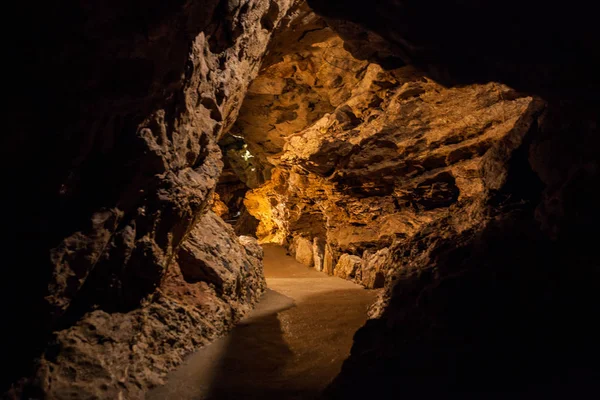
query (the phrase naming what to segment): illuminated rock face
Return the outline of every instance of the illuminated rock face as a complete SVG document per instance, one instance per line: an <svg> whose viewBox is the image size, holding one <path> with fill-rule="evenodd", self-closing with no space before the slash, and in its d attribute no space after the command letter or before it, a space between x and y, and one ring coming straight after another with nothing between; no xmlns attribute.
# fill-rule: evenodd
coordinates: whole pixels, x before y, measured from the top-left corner
<svg viewBox="0 0 600 400"><path fill-rule="evenodd" d="M595 189L600 178L598 97L598 61L592 55L600 40L589 6L555 7L540 1L503 3L501 8L479 2L444 3L438 6L416 1L382 1L367 5L364 1L308 0L341 34L353 55L395 68L376 81L394 82L380 89L366 80L369 96L377 95L377 102L353 100L354 94L312 125L290 133L274 162L273 180L247 195L250 200L262 197L263 213L274 220L264 224L264 240L280 240L294 248L297 237L326 239L333 267L324 270L371 287L385 286L381 299L371 309L369 322L356 334L352 355L324 397L334 399L408 396L412 398L454 398L477 397L514 398L587 396L599 391L600 330L594 318L600 299L600 271L592 233L600 222ZM410 72L402 62L420 66L446 88ZM527 93L544 96L546 102L514 92L502 84Z"/></svg>
<svg viewBox="0 0 600 400"><path fill-rule="evenodd" d="M359 257L346 254L342 254L339 259L335 267L334 274L338 277L346 279L351 279L355 277L357 272L361 270L362 259Z"/></svg>
<svg viewBox="0 0 600 400"><path fill-rule="evenodd" d="M458 174L452 171L460 200L449 207L447 214L418 226L412 236L396 239L389 249L389 264L393 270L386 278L386 289L380 301L371 308L371 320L356 334L352 354L325 397L330 399L389 397L428 398L546 398L587 397L600 391L600 360L599 328L595 317L600 299L600 268L593 234L600 221L596 185L600 181L598 92L600 80L595 72L600 66L593 50L600 44L600 37L592 7L583 2L551 5L542 1L488 3L473 1L432 3L413 0L366 2L359 0L307 0L316 11L327 16L355 56L397 66L408 63L425 69L430 77L449 86L464 85L456 90L471 90L483 82L497 81L518 90L544 97L547 106L532 101L513 129L494 143L480 159L479 178L469 190L474 200L462 201ZM428 208L445 203L447 195L419 201L424 192L416 185L402 197ZM457 108L468 105L466 98Z"/></svg>
<svg viewBox="0 0 600 400"><path fill-rule="evenodd" d="M235 193L250 186L244 205L261 221L256 231L261 241L283 243L306 265L384 291L365 327L358 332L352 355L328 393L331 398L388 398L386 391L416 397L453 392L484 393L492 388L534 393L526 398L581 397L597 391L600 332L596 322L600 276L597 253L599 149L597 30L596 15L577 3L556 7L548 2L438 2L407 1L308 0L330 25L293 0L149 1L143 5L126 1L22 4L16 15L22 29L10 38L18 43L9 91L9 128L3 136L7 239L2 298L6 385L29 371L27 361L39 356L34 378L25 383L23 398L139 398L190 352L227 331L256 301L264 289L258 244L250 237L238 237L210 208L228 218L242 209ZM228 149L225 175L218 146L227 133L244 138L247 147ZM218 180L228 176L243 186L213 194ZM254 230L248 217L235 229ZM418 65L428 77L403 63Z"/></svg>
<svg viewBox="0 0 600 400"><path fill-rule="evenodd" d="M14 368L2 377L3 385L27 372L28 361L39 356L37 379L30 381L26 397L65 398L76 391L80 397L139 398L144 389L155 384L189 352L223 333L257 301L264 288L259 257L246 247L242 247L233 231L213 214L207 214L223 164L217 142L231 128L250 82L257 75L273 32L289 23L297 2L292 0L262 1L183 1L173 2L151 1L143 7L128 1L105 4L72 2L50 7L23 8L24 34L18 35L28 53L21 58L26 64L16 74L23 86L12 96L19 109L13 112L21 122L5 145L18 161L6 160L22 167L5 183L20 195L8 201L15 233L8 244L26 268L13 268L4 281L9 282L2 304L6 305L6 343L12 343L5 360ZM58 338L56 346L43 352L53 330Z"/></svg>
<svg viewBox="0 0 600 400"><path fill-rule="evenodd" d="M387 248L396 240L410 239L426 225L484 198L485 189L481 171L485 153L511 134L523 136L534 122L535 110L540 110L540 104L502 85L493 83L446 89L408 66L387 72L378 65L364 63L358 73L352 70L336 71L354 83L344 94L345 100L311 124L302 119L289 126L279 154L267 157L255 143L257 157L266 157L273 164L272 179L246 195L245 203L250 213L261 221L257 233L260 241L287 243L293 253L306 251L305 240L323 242L314 255L320 259L326 245L334 267L342 254L360 256L364 261L351 278L369 288L382 287L389 270L395 268L378 250ZM265 69L258 78L259 82L274 71L291 69L293 54ZM256 100L244 103L241 114L256 115ZM340 88L321 89L333 98ZM292 98L302 98L302 93L291 91L287 95ZM260 117L254 123L256 127L265 127ZM379 254L376 264L369 258L375 253ZM251 141L255 137L252 129L246 140ZM279 136L284 129L281 125L277 131ZM328 273L335 274L335 268L329 268ZM321 42L313 45L320 49Z"/></svg>
<svg viewBox="0 0 600 400"><path fill-rule="evenodd" d="M163 383L164 375L183 361L184 357L197 348L209 343L231 328L254 304L266 287L262 270L262 249L253 238L236 236L231 227L210 211L202 216L178 252L178 257L163 277L160 287L143 307L127 313L110 313L100 310L89 313L74 326L57 333L56 341L39 363L36 378L40 383L40 388L50 398L118 398L127 392L127 398L142 398L144 389Z"/></svg>
<svg viewBox="0 0 600 400"><path fill-rule="evenodd" d="M368 63L354 58L344 48L342 39L325 25L324 21L304 6L289 28L275 36L259 75L250 85L238 118L232 129L233 134L243 136L248 146L248 150L268 169L272 163L270 157L278 157L288 140L289 135L300 131L314 123L326 113L331 112L350 97L353 89L361 80L361 75Z"/></svg>

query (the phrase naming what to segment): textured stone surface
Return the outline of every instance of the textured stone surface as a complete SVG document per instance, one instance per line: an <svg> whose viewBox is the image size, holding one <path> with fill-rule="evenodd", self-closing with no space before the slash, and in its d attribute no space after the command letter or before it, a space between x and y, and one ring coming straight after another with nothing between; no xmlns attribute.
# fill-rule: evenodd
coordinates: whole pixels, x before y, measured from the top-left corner
<svg viewBox="0 0 600 400"><path fill-rule="evenodd" d="M54 344L48 349L39 363L34 389L28 387L29 394L42 393L49 398L57 399L76 398L142 398L144 390L162 383L166 373L182 362L184 356L221 335L250 310L266 288L262 267L262 250L254 238L235 236L231 227L210 212L202 217L178 252L177 262L171 265L159 288L148 302L138 309L127 313L108 313L99 310L86 314L75 326L58 332Z"/></svg>
<svg viewBox="0 0 600 400"><path fill-rule="evenodd" d="M17 310L6 304L6 324L15 328L3 332L11 346L6 355L14 375L3 376L3 384L23 374L28 361L41 352L53 329L59 337L91 310L127 314L150 303L183 241L210 205L222 164L217 141L233 125L250 81L257 74L273 33L278 26L288 24L294 0L260 1L183 1L175 2L151 1L143 6L131 1L105 3L70 1L53 6L42 5L23 11L23 35L17 35L28 53L20 58L28 64L14 75L22 84L15 96L15 120L22 121L5 145L15 151L6 161L20 171L7 183L21 198L7 199L15 232L9 244L28 268L12 268L5 282L11 282L1 294L20 306ZM223 290L230 288L232 278L226 270L216 271L226 273ZM127 362L118 362L114 367L136 372ZM211 277L213 284L222 278ZM198 279L197 271L189 272Z"/></svg>
<svg viewBox="0 0 600 400"><path fill-rule="evenodd" d="M346 254L342 254L339 258L335 267L334 272L335 276L345 279L350 279L354 278L357 272L360 271L362 260L360 257L352 255Z"/></svg>
<svg viewBox="0 0 600 400"><path fill-rule="evenodd" d="M178 255L178 261L184 279L189 283L204 282L213 286L217 293L224 296L244 296L244 286L254 287L259 286L255 283L262 279L262 269L260 264L253 263L249 264L244 254L246 252L254 257L261 254L256 249L257 244L252 243L252 238L244 237L244 242L252 249L242 251L234 233L231 227L213 214L209 212L199 219L199 221L179 250ZM257 297L250 295L250 299Z"/></svg>
<svg viewBox="0 0 600 400"><path fill-rule="evenodd" d="M329 275L334 275L334 266L335 268L333 257L331 246L327 244L325 244L325 248L323 258L324 256L323 263L323 272L324 272Z"/></svg>
<svg viewBox="0 0 600 400"><path fill-rule="evenodd" d="M263 169L268 169L271 163L270 157L277 157L282 150L289 135L300 131L334 109L349 98L353 87L360 81L360 75L367 63L354 58L344 49L342 39L323 23L325 22L305 7L301 7L297 18L292 22L290 28L275 36L264 64L259 75L250 86L238 119L231 132L243 136L251 154L255 155Z"/></svg>
<svg viewBox="0 0 600 400"><path fill-rule="evenodd" d="M358 333L352 355L327 395L336 398L400 395L409 397L486 395L500 387L510 398L581 398L598 391L600 352L596 319L600 277L597 253L599 159L597 17L585 2L453 2L308 0L332 27L303 7L286 17L293 1L209 1L87 2L74 0L61 3L21 4L7 15L21 22L7 37L18 45L8 61L8 126L2 138L6 237L2 300L7 383L22 374L29 359L40 354L51 331L56 330L56 344L45 351L27 397L64 398L79 394L103 398L135 397L155 383L188 352L226 330L260 292L260 278L239 279L227 265L230 260L209 252L212 245L237 246L234 235L210 214L207 226L218 231L214 239L191 233L198 249L187 247L188 266L176 264L181 245L213 202L212 194L222 166L217 141L230 129L247 141L248 149L233 149L228 172L240 174L242 187L261 185L246 196L246 206L261 222L257 232L260 239L293 245L303 238L307 263L322 259L325 272L332 273L342 260L361 258L343 274L371 288L386 282L385 293L371 311L371 321ZM231 212L240 212L240 231L252 231L251 221L232 190L219 192ZM237 257L253 266L261 251L245 237ZM507 88L506 84L519 91L545 96L548 105ZM264 56L273 32L279 32L269 54ZM426 76L403 64L415 64L428 72ZM250 95L236 118L249 85Z"/></svg>
<svg viewBox="0 0 600 400"><path fill-rule="evenodd" d="M383 248L374 253L366 250L363 254L363 259L361 271L361 280L366 288L382 288L385 282L387 272L397 266L392 261L390 257L390 252L388 248Z"/></svg>
<svg viewBox="0 0 600 400"><path fill-rule="evenodd" d="M425 398L538 398L587 397L600 389L598 327L592 317L600 301L597 294L600 270L588 231L600 222L597 208L589 200L597 197L592 180L599 180L598 139L597 93L600 81L595 73L599 62L590 55L600 41L589 6L582 2L552 5L542 1L486 3L472 1L438 4L414 1L381 1L366 7L363 1L308 0L317 11L327 15L354 55L395 65L407 62L424 68L432 78L447 84L469 84L496 81L545 97L549 102L546 111L530 114L532 122L525 137L510 135L492 145L477 168L481 175L482 195L450 206L448 214L420 226L411 238L397 238L390 249L394 270L388 278L386 295L372 309L372 319L356 335L352 355L325 397L331 398L403 396Z"/></svg>
<svg viewBox="0 0 600 400"><path fill-rule="evenodd" d="M313 246L312 250L314 262L313 263L314 268L318 271L323 271L324 267L325 247L325 242L322 238L315 237L313 240Z"/></svg>
<svg viewBox="0 0 600 400"><path fill-rule="evenodd" d="M309 267L313 267L315 259L312 241L303 237L296 237L291 246L291 252L294 257L301 263Z"/></svg>
<svg viewBox="0 0 600 400"><path fill-rule="evenodd" d="M211 209L217 216L222 217L227 216L228 212L229 214L229 209L225 203L221 200L219 194L214 192L214 196L212 204Z"/></svg>
<svg viewBox="0 0 600 400"><path fill-rule="evenodd" d="M458 208L484 195L485 190L481 172L483 156L491 148L513 132L525 133L533 123L532 112L532 98L517 93L505 86L493 83L446 89L410 67L387 71L374 64L368 64L359 72L360 82L352 88L345 101L300 132L290 131L281 152L269 160L275 164L270 181L246 194L245 204L250 213L261 221L257 232L259 239L266 242L295 243L294 237L301 235L325 242L334 265L342 252L362 257L388 247L398 238L410 238L424 226L446 215L452 207ZM369 288L382 287L387 271L394 266L380 257L379 261L365 261L353 279ZM244 107L254 107L251 102Z"/></svg>
<svg viewBox="0 0 600 400"><path fill-rule="evenodd" d="M591 153L576 151L582 158L570 164L569 177L555 170L556 162L568 159L572 161L573 137L565 132L577 132L578 140L597 142L596 133L574 121L586 118L586 112L550 108L536 117L537 124L522 141L512 137L496 145L484 157L482 172L487 190L485 197L424 227L409 241L397 241L390 249L394 271L387 281L386 292L371 309L369 322L356 335L353 350L340 375L329 389L326 398L373 395L384 396L402 387L404 393L411 396L463 398L474 393L510 398L587 396L597 391L600 374L596 361L600 355L597 324L590 318L599 301L597 287L600 266L588 247L590 239L585 232L599 215L580 192L599 171ZM585 220L565 217L569 209L588 216ZM556 198L579 198L568 206ZM360 380L374 383L369 388L363 386ZM544 184L551 175L555 184ZM557 118L565 125L558 129Z"/></svg>
<svg viewBox="0 0 600 400"><path fill-rule="evenodd" d="M600 80L593 72L598 69L600 61L591 56L600 39L592 6L581 0L566 5L557 3L551 4L541 0L509 0L499 4L469 0L458 2L430 3L417 0L383 0L368 4L361 0L306 0L317 13L326 17L348 44L348 48L359 58L374 59L389 65L414 64L427 71L435 79L447 85L477 83L493 81L504 83L520 91L532 92L550 98L594 101ZM541 35L547 39L540 42Z"/></svg>

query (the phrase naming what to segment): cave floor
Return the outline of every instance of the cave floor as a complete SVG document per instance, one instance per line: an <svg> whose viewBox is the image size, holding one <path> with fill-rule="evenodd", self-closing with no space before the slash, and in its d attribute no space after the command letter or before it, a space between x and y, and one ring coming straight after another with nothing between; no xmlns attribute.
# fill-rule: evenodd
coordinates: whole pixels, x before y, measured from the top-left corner
<svg viewBox="0 0 600 400"><path fill-rule="evenodd" d="M239 324L231 333L191 355L186 362L168 376L167 384L151 391L146 395L146 400L182 399L314 399L339 372L344 359L348 357L354 333L365 323L367 307L375 300L378 292L366 290L351 282L333 277L304 266L288 255L283 247L272 245L264 245L265 254L264 263L268 289L254 311Z"/></svg>

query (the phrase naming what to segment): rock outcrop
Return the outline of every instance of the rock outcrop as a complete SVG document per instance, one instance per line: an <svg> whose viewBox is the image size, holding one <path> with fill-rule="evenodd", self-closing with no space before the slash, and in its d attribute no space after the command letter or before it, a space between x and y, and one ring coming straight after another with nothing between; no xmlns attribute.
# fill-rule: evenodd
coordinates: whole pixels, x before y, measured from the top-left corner
<svg viewBox="0 0 600 400"><path fill-rule="evenodd" d="M597 392L600 383L598 329L592 317L598 304L599 266L593 248L593 232L600 220L597 209L591 204L599 178L597 91L597 61L590 56L600 40L591 20L577 16L584 7L555 7L537 1L502 5L502 10L475 2L450 3L431 9L431 3L382 1L367 7L363 1L308 0L342 38L353 57L387 66L387 73L368 63L351 95L313 123L300 122L285 135L278 154L267 157L274 166L271 181L247 194L246 206L260 220L259 239L287 244L293 254L300 245L306 265L311 258L304 254L314 238L325 240L324 271L374 287L386 286L380 301L371 308L371 320L357 333L351 357L326 395L331 398L391 397L395 395L462 398L473 395L560 398ZM408 62L426 71L426 77L405 66ZM290 61L283 59L277 69L282 71ZM541 32L548 40L539 42Z"/></svg>
<svg viewBox="0 0 600 400"><path fill-rule="evenodd" d="M592 56L600 40L592 7L584 1L575 1L567 6L563 4L549 4L542 0L508 0L501 4L483 4L479 1L468 0L457 3L446 2L433 4L416 0L385 0L369 3L362 0L307 0L308 4L338 32L346 43L346 47L359 59L369 59L390 67L408 64L417 66L438 82L448 85L494 82L501 82L517 90L532 93L554 100L569 99L595 102L597 90L600 86L600 78L594 73L600 66L600 61Z"/></svg>
<svg viewBox="0 0 600 400"><path fill-rule="evenodd" d="M549 102L544 110L533 103L519 122L530 121L529 129L517 129L490 147L480 162L482 192L477 200L453 204L445 216L421 225L411 238L397 238L390 248L389 263L394 271L387 276L383 299L371 308L371 319L356 335L352 354L325 397L330 398L402 396L412 398L544 398L587 397L600 390L598 327L593 315L597 314L600 270L591 234L600 221L598 210L590 201L598 197L595 182L599 181L597 91L600 85L597 74L598 60L591 56L600 39L588 6L582 3L551 5L540 1L492 3L470 2L436 4L414 1L381 1L366 7L364 1L308 0L317 12L327 16L355 56L395 66L407 63L417 65L440 83L469 85L493 80L542 97Z"/></svg>
<svg viewBox="0 0 600 400"><path fill-rule="evenodd" d="M265 179L269 179L269 171L273 164L269 157L276 157L281 153L289 135L299 132L333 110L350 97L352 89L361 81L361 73L368 63L354 58L344 48L344 41L326 25L324 21L305 6L299 10L299 15L291 24L290 28L276 35L258 76L250 85L238 118L232 129L232 133L244 138L250 152L266 172Z"/></svg>
<svg viewBox="0 0 600 400"><path fill-rule="evenodd" d="M5 225L2 308L4 359L10 370L2 377L2 389L27 374L10 394L27 398L139 398L190 352L225 332L252 306L264 289L258 243L241 233L255 233L262 242L284 243L301 263L372 288L385 287L365 326L356 335L352 354L325 395L330 398L446 397L581 398L600 390L598 315L600 271L596 249L599 214L597 188L600 181L597 50L600 39L595 13L584 2L457 2L317 0L290 0L126 1L70 1L32 5L24 1L8 14L21 23L9 36L16 44L8 63L8 126L2 140ZM219 144L228 158L225 174ZM236 226L231 229L211 208Z"/></svg>
<svg viewBox="0 0 600 400"><path fill-rule="evenodd" d="M351 279L355 277L357 272L361 269L362 260L360 257L347 254L342 254L337 262L335 266L334 272L335 276L345 279Z"/></svg>
<svg viewBox="0 0 600 400"><path fill-rule="evenodd" d="M300 261L310 266L314 265L313 258L304 254L310 246L304 242L320 241L323 245L315 247L314 257L323 258L326 246L333 266L344 253L364 258L360 268L351 275L354 280L370 288L382 287L389 269L394 267L387 258L387 249L397 238L407 239L415 235L425 226L484 196L485 190L481 169L487 151L511 134L524 134L533 123L532 98L519 94L505 86L493 83L446 89L410 67L387 71L374 64L365 64L358 75L359 83L345 95L346 100L303 130L289 133L281 152L270 160L275 166L271 173L272 179L260 187L246 194L245 206L261 223L257 232L260 240L288 243L293 253L302 255ZM252 110L253 102L244 105L243 114L248 106ZM281 65L275 64L272 68L284 69ZM334 267L329 273L336 274Z"/></svg>
<svg viewBox="0 0 600 400"><path fill-rule="evenodd" d="M356 335L351 357L345 364L341 374L329 389L326 398L346 398L350 396L387 396L401 387L406 396L462 398L489 394L501 398L543 397L547 398L584 397L597 391L600 374L596 362L600 354L597 338L600 332L592 317L599 301L597 287L600 267L590 252L591 239L587 233L599 215L581 192L599 173L598 164L591 153L570 164L569 173L557 173L556 164L573 157L573 137L566 132L578 132L577 137L589 143L599 140L592 129L568 122L588 118L590 114L550 107L535 114L534 123L524 137L509 136L489 150L483 158L482 169L484 196L466 207L454 208L444 217L424 226L410 240L397 240L390 248L389 263L395 271L387 277L386 291L370 311L370 320ZM576 209L589 218L577 220L567 216ZM556 114L569 115L558 127ZM365 380L373 383L367 388L360 382ZM581 149L574 152L581 156L587 153Z"/></svg>
<svg viewBox="0 0 600 400"><path fill-rule="evenodd" d="M253 238L235 236L232 228L209 211L201 217L198 224L178 251L177 258L161 281L160 286L142 306L128 313L110 313L100 310L89 312L72 327L58 332L54 342L40 360L35 382L24 395L31 397L43 396L54 399L79 398L143 398L144 391L150 387L161 384L166 373L182 362L184 356L226 332L253 306L264 291L266 285L262 271L262 249Z"/></svg>
<svg viewBox="0 0 600 400"><path fill-rule="evenodd" d="M222 166L218 141L234 122L248 86L258 72L275 29L288 25L297 11L295 0L259 1L182 1L174 3L153 1L142 6L130 1L102 4L76 1L22 9L24 34L16 36L28 53L19 58L28 63L12 77L21 84L13 97L15 121L20 121L2 148L15 150L2 160L19 170L5 184L20 195L4 199L11 215L8 224L15 230L7 246L24 267L9 268L2 293L5 323L6 363L14 367L3 379L3 385L24 374L31 359L41 353L53 333L64 346L76 335L82 344L74 356L62 351L53 362L47 352L43 362L54 365L40 387L60 398L57 387L71 379L75 389L93 375L85 365L97 350L97 371L106 377L107 393L138 391L149 383L141 375L147 363L126 356L139 322L157 312L156 330L169 327L172 345L182 349L172 361L202 342L200 333L190 336L190 330L202 324L214 324L206 338L223 332L234 318L216 324L214 317L195 317L184 297L175 302L161 293L184 241L210 207ZM195 267L185 267L181 272L215 286L216 296L209 290L202 298L228 308L227 291L255 290L239 311L225 311L235 316L254 301L260 290L251 273L212 268L206 259ZM159 344L147 344L144 357L169 353ZM232 231L223 230L229 238L218 236L221 242L237 241ZM132 324L121 333L110 333L123 324ZM183 248L199 247L193 237ZM186 262L198 255L190 250ZM90 325L102 333L98 339ZM115 359L119 347L125 353ZM118 383L125 375L130 383ZM157 376L167 369L159 366ZM204 246L214 246L204 238ZM181 317L184 324L173 323Z"/></svg>

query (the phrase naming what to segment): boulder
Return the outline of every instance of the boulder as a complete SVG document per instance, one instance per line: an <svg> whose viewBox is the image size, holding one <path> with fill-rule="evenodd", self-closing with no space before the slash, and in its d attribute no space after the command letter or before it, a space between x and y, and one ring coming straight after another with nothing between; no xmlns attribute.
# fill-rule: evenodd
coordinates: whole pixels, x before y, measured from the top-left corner
<svg viewBox="0 0 600 400"><path fill-rule="evenodd" d="M298 237L293 240L294 253L296 260L308 267L314 267L314 261L313 244L310 240L303 237Z"/></svg>
<svg viewBox="0 0 600 400"><path fill-rule="evenodd" d="M346 254L342 254L339 259L335 267L334 271L334 275L341 278L346 279L351 279L355 277L356 273L360 268L363 261L360 257L354 255Z"/></svg>
<svg viewBox="0 0 600 400"><path fill-rule="evenodd" d="M361 282L366 288L372 289L381 288L384 286L386 273L388 269L393 268L390 258L390 252L388 248L383 248L374 253L366 251L363 255Z"/></svg>

